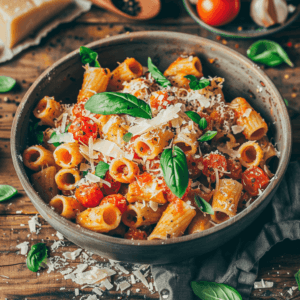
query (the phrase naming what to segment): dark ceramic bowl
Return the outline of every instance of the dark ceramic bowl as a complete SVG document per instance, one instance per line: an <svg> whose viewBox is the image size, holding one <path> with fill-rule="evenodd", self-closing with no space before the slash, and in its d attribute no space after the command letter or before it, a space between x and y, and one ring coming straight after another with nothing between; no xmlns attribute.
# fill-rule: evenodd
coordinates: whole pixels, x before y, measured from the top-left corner
<svg viewBox="0 0 300 300"><path fill-rule="evenodd" d="M285 104L278 91L274 85L262 70L240 54L224 46L209 40L191 35L179 33L153 31L155 32L140 32L116 36L91 43L87 46L98 52L100 61L103 67L114 68L127 57L134 57L145 66L149 55L160 70L164 70L181 54L193 54L198 56L202 62L205 76L213 76L217 75L225 78L224 93L228 102L238 96L246 98L256 110L260 112L269 124L270 131L281 154L275 178L260 197L246 209L233 218L215 227L200 233L162 241L135 241L117 238L94 232L80 227L57 214L45 203L34 189L29 179L28 173L19 157L24 151L27 141L29 120L36 105L41 98L48 95L65 102L75 101L83 79L83 70L78 50L74 51L57 62L39 77L27 92L18 108L13 124L11 136L11 147L13 163L19 178L25 190L35 207L48 223L70 240L79 246L99 255L113 259L130 262L155 264L173 262L209 252L234 237L255 220L270 201L284 174L289 160L291 149L291 130L289 118ZM212 64L207 61L212 58L217 58L217 62ZM261 92L257 91L258 87L265 86Z"/></svg>
<svg viewBox="0 0 300 300"><path fill-rule="evenodd" d="M277 24L268 28L261 27L254 22L250 16L250 1L242 1L240 11L237 17L230 23L220 27L214 27L207 24L200 19L197 13L196 9L196 5L191 4L190 0L183 0L184 6L189 14L199 25L212 32L216 34L221 35L225 37L236 38L259 38L276 33L286 28L294 22L300 15L300 7L299 0L292 0L288 1L288 4L292 4L297 8L294 12L289 14L286 21L282 24ZM242 26L242 31L237 29Z"/></svg>

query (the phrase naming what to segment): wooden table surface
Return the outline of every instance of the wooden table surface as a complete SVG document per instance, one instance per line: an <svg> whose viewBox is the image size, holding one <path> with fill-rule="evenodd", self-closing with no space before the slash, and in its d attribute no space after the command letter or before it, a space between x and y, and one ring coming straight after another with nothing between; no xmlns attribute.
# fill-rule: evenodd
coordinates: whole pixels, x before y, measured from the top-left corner
<svg viewBox="0 0 300 300"><path fill-rule="evenodd" d="M29 233L28 220L37 212L22 188L13 166L10 151L10 131L14 115L18 105L26 91L39 75L56 61L70 52L90 42L106 37L128 32L148 30L159 30L183 32L200 36L215 40L228 46L245 55L247 49L255 40L220 39L215 35L198 26L186 13L180 1L165 0L161 14L156 19L145 22L135 22L115 15L95 7L89 12L83 15L71 23L60 26L43 39L41 44L24 51L9 62L0 65L0 74L12 77L17 80L17 85L12 92L0 95L0 184L9 184L18 189L19 195L10 200L0 203L0 299L72 299L74 295L74 288L78 286L70 281L66 281L60 273L41 271L39 275L28 270L25 263L25 256L17 254L18 250L15 246L24 241L29 241L31 245L43 241L49 246L57 239L55 235L56 231L52 228L40 217L42 229L39 235L33 234L27 237ZM278 88L281 93L289 102L289 111L292 123L293 139L292 159L299 159L300 153L300 20L289 28L269 38L281 44L287 51L296 67L290 68L285 63L275 68L265 68L265 71ZM271 289L254 290L250 299L300 299L300 292L296 289L291 297L287 291L291 287L297 285L293 276L300 268L300 241L285 241L271 249L261 261L257 280L263 279L273 281L275 287ZM158 293L151 294L140 282L136 287L142 290L138 293L132 292L129 299L159 299ZM70 242L66 241L66 246L57 251L72 251L78 248ZM120 299L121 292L112 292L102 299ZM87 293L92 289L84 289L80 295ZM100 263L102 258L94 256ZM288 42L292 43L291 47L286 46ZM62 286L67 289L61 291Z"/></svg>

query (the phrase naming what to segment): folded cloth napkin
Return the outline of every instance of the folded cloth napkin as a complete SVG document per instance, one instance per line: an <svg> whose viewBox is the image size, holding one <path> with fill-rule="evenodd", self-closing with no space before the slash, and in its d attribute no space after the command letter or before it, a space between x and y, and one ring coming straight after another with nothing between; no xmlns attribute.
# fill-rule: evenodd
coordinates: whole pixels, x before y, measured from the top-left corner
<svg viewBox="0 0 300 300"><path fill-rule="evenodd" d="M259 261L262 257L271 247L285 239L295 240L300 239L300 162L292 162L289 165L285 175L273 199L257 220L256 220L236 238L211 253L176 264L160 265L154 265L151 267L153 276L160 294L160 299L167 300L181 300L200 299L193 292L190 285L190 281L207 281L227 284L235 288L241 295L243 300L249 299L257 274Z"/></svg>

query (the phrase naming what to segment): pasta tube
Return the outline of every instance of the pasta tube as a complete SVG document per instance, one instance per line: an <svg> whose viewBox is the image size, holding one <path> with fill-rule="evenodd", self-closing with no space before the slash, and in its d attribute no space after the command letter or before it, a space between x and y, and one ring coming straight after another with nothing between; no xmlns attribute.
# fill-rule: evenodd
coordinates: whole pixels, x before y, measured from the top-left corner
<svg viewBox="0 0 300 300"><path fill-rule="evenodd" d="M34 110L33 113L35 117L41 120L41 124L43 125L47 125L53 127L55 126L54 119L56 119L60 114L61 116L61 107L60 103L54 100L54 97L50 97L46 96L44 98L40 100L38 104Z"/></svg>
<svg viewBox="0 0 300 300"><path fill-rule="evenodd" d="M62 170L58 171L55 177L55 181L57 185L60 190L74 190L76 187L76 183L81 179L79 171L74 169L60 169Z"/></svg>
<svg viewBox="0 0 300 300"><path fill-rule="evenodd" d="M219 182L219 186L216 190L214 196L213 195L212 207L215 213L214 215L211 215L211 219L216 223L221 223L236 215L238 205L243 189L243 185L237 181L232 179L221 179Z"/></svg>
<svg viewBox="0 0 300 300"><path fill-rule="evenodd" d="M127 58L124 62L119 65L112 73L109 81L108 88L109 91L115 91L122 90L123 88L123 84L126 80L128 82L143 75L143 69L141 64L133 58Z"/></svg>
<svg viewBox="0 0 300 300"><path fill-rule="evenodd" d="M137 138L134 143L134 149L137 155L143 158L147 158L148 160L153 159L159 155L168 144L170 139L174 138L174 133L170 130L168 126L164 126L163 128L156 129L146 133Z"/></svg>
<svg viewBox="0 0 300 300"><path fill-rule="evenodd" d="M53 166L51 166L31 175L31 178L33 185L42 198L48 202L56 195L58 194L58 189L57 185L55 181L56 168Z"/></svg>
<svg viewBox="0 0 300 300"><path fill-rule="evenodd" d="M115 159L111 162L109 172L113 179L120 182L125 183L130 183L134 181L139 172L139 168L137 164L123 157L119 159Z"/></svg>
<svg viewBox="0 0 300 300"><path fill-rule="evenodd" d="M23 153L23 161L25 165L25 166L34 171L40 171L43 167L54 166L55 166L55 160L54 160L52 152L39 145L35 145L37 146L32 146L26 149Z"/></svg>
<svg viewBox="0 0 300 300"><path fill-rule="evenodd" d="M209 214L204 215L200 210L198 210L195 217L193 219L188 228L188 234L191 234L200 232L210 228L214 225L210 222L211 218Z"/></svg>
<svg viewBox="0 0 300 300"><path fill-rule="evenodd" d="M170 76L168 76L168 79L171 83L174 86L182 88L189 89L189 82L191 81L184 77L188 74L182 73L177 73L177 74Z"/></svg>
<svg viewBox="0 0 300 300"><path fill-rule="evenodd" d="M254 166L258 166L262 160L264 155L263 151L260 146L256 143L252 141L248 141L240 146L239 151L238 149L239 155L239 159L241 163L244 167L249 168Z"/></svg>
<svg viewBox="0 0 300 300"><path fill-rule="evenodd" d="M263 159L259 165L268 164L273 157L277 157L277 152L272 144L268 139L266 135L265 137L264 137L258 141L258 143L260 146L264 154Z"/></svg>
<svg viewBox="0 0 300 300"><path fill-rule="evenodd" d="M156 211L146 205L137 202L137 203L129 205L126 212L123 213L122 218L122 222L127 226L132 228L136 228L157 223L161 217L163 212L166 208L166 205L160 206L158 207Z"/></svg>
<svg viewBox="0 0 300 300"><path fill-rule="evenodd" d="M78 202L76 198L72 197L68 197L60 195L56 195L50 202L49 205L54 208L55 211L62 216L68 219L75 219L77 214L80 212L85 210L85 207L84 207Z"/></svg>
<svg viewBox="0 0 300 300"><path fill-rule="evenodd" d="M98 232L108 232L118 227L121 221L121 213L119 209L114 205L110 203L106 203L108 204L101 205L93 208L89 208L82 212L77 215L76 219L76 223L80 225L85 228Z"/></svg>
<svg viewBox="0 0 300 300"><path fill-rule="evenodd" d="M198 57L193 57L191 56L187 58L179 57L168 67L164 73L164 76L168 77L169 76L175 76L179 73L181 73L184 75L193 75L197 77L198 79L202 77L203 76L202 69L202 65Z"/></svg>
<svg viewBox="0 0 300 300"><path fill-rule="evenodd" d="M105 92L107 88L107 87L111 74L109 69L94 67L90 67L89 65L85 65L85 70L82 87L79 93L77 98L77 102L81 102L81 101L89 99L92 96L97 93Z"/></svg>
<svg viewBox="0 0 300 300"><path fill-rule="evenodd" d="M247 140L258 140L265 136L268 130L268 127L266 123L259 113L256 112L244 98L239 97L234 99L231 103L231 107L235 112L237 116L237 125L244 126L244 130L243 133Z"/></svg>
<svg viewBox="0 0 300 300"><path fill-rule="evenodd" d="M163 213L162 216L154 229L148 238L148 240L165 240L163 239L178 237L182 235L196 214L195 210L185 202L181 200L176 200L179 201L183 209L179 212L177 211L175 202L171 202Z"/></svg>
<svg viewBox="0 0 300 300"><path fill-rule="evenodd" d="M75 143L65 143L57 147L53 154L54 159L57 165L61 166L63 168L75 168L78 164L82 162L83 158L79 151L79 144Z"/></svg>
<svg viewBox="0 0 300 300"><path fill-rule="evenodd" d="M216 77L212 79L210 85L202 89L198 90L198 93L206 97L207 98L212 99L214 98L219 99L222 101L220 102L225 102L224 93L223 95L222 86L224 79L219 77ZM218 103L217 105L219 106L219 103L217 102Z"/></svg>

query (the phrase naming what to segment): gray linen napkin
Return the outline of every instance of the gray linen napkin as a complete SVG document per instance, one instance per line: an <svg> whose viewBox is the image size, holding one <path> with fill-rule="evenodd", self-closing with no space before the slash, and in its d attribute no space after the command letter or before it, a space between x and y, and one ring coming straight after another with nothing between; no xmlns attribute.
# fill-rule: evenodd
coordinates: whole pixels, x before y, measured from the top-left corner
<svg viewBox="0 0 300 300"><path fill-rule="evenodd" d="M211 253L176 264L160 265L151 266L153 276L160 294L160 300L181 300L200 299L194 295L189 282L196 280L217 282L227 284L237 289L241 295L243 300L248 300L258 273L258 262L262 257L271 247L285 239L295 240L300 239L300 162L292 162L289 165L286 173L274 197L260 217L256 220L236 238Z"/></svg>

